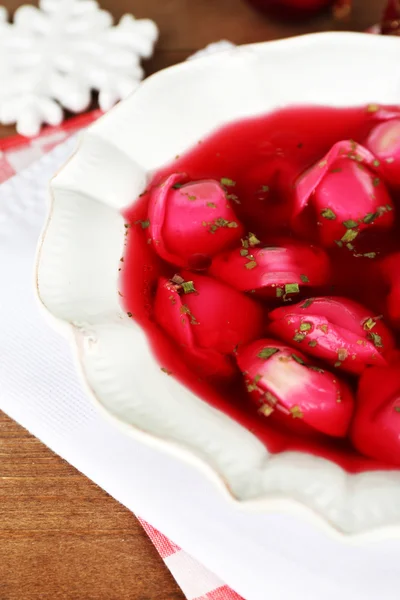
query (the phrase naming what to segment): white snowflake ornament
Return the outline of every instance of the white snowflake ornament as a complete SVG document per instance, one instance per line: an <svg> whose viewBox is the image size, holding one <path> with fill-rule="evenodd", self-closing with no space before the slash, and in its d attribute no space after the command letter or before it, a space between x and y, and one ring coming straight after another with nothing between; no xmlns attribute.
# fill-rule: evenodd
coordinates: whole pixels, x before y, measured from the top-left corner
<svg viewBox="0 0 400 600"><path fill-rule="evenodd" d="M41 0L38 8L29 5L20 7L15 13L13 25L8 22L6 10L0 6L0 75L2 84L0 90L0 123L5 124L16 123L18 133L32 137L38 133L42 124L59 125L63 118L63 108L76 112L84 111L90 103L92 90L99 91L99 107L105 111L136 89L143 76L140 60L151 56L158 36L158 29L153 21L146 19L137 20L131 15L124 15L117 25L113 25L113 18L107 11L101 10L96 0Z"/></svg>

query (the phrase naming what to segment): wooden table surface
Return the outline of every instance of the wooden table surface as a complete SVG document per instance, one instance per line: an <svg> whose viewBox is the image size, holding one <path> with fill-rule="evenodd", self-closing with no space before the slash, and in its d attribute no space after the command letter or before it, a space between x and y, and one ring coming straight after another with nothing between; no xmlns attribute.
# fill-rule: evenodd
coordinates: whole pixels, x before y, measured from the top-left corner
<svg viewBox="0 0 400 600"><path fill-rule="evenodd" d="M0 414L0 600L180 600L184 597L134 516L95 485L54 454L13 421ZM352 18L344 24L334 23L327 13L306 22L286 23L271 20L258 14L241 0L102 0L101 4L117 18L127 12L154 19L160 28L160 39L154 56L145 66L148 74L183 60L197 49L223 37L237 43L259 42L309 32L336 29L363 30L378 20L386 0L355 0ZM15 0L2 1L11 13L22 3ZM11 128L0 128L0 136L10 135L15 131Z"/></svg>

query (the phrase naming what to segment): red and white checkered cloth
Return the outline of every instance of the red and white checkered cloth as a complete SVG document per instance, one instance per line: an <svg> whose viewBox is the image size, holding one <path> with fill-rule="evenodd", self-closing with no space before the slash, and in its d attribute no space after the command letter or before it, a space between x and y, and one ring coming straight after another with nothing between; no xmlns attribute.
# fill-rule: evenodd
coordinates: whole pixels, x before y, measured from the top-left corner
<svg viewBox="0 0 400 600"><path fill-rule="evenodd" d="M139 518L140 522L168 568L188 600L244 600L215 575L209 571L161 533L146 522ZM71 119L57 127L50 127L44 128L39 136L29 139L18 135L0 140L0 184L27 167L73 134L87 126L102 114L97 110Z"/></svg>

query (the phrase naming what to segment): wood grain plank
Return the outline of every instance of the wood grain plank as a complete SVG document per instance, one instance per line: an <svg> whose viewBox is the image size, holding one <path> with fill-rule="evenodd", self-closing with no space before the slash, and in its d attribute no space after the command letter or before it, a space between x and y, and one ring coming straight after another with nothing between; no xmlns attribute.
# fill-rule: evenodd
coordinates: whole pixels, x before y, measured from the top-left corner
<svg viewBox="0 0 400 600"><path fill-rule="evenodd" d="M55 600L59 599L78 600L182 600L183 595L133 514L115 501L102 490L53 453L21 427L0 412L0 600Z"/></svg>

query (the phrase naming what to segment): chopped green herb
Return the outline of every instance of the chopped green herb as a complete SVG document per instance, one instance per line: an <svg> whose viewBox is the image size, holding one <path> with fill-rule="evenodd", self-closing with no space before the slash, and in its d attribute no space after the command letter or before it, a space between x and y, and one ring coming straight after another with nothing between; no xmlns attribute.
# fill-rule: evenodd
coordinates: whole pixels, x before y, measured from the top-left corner
<svg viewBox="0 0 400 600"><path fill-rule="evenodd" d="M291 413L293 418L299 418L299 419L303 418L303 414L299 406L295 405L297 406L292 407L290 410Z"/></svg>
<svg viewBox="0 0 400 600"><path fill-rule="evenodd" d="M372 259L376 258L377 254L374 252L368 252L370 253L366 253L362 255L367 258Z"/></svg>
<svg viewBox="0 0 400 600"><path fill-rule="evenodd" d="M355 221L351 219L345 221L343 221L343 225L348 229L353 229L357 227L358 225L359 224Z"/></svg>
<svg viewBox="0 0 400 600"><path fill-rule="evenodd" d="M150 225L150 220L146 219L148 220L139 220L135 221L135 225L140 224L143 230L149 227Z"/></svg>
<svg viewBox="0 0 400 600"><path fill-rule="evenodd" d="M303 341L305 339L306 335L303 333L296 333L293 338L293 340L299 343Z"/></svg>
<svg viewBox="0 0 400 600"><path fill-rule="evenodd" d="M237 195L233 194L229 194L225 197L230 200L231 200L237 204L240 204L240 201Z"/></svg>
<svg viewBox="0 0 400 600"><path fill-rule="evenodd" d="M374 167L379 167L380 165L380 161L376 159L375 159L372 164L373 164Z"/></svg>
<svg viewBox="0 0 400 600"><path fill-rule="evenodd" d="M319 325L318 324L317 329L320 329L323 333L327 334L328 332L328 326L325 324L321 324L323 325Z"/></svg>
<svg viewBox="0 0 400 600"><path fill-rule="evenodd" d="M266 417L268 417L274 412L274 408L270 406L267 404L263 404L258 410L259 413Z"/></svg>
<svg viewBox="0 0 400 600"><path fill-rule="evenodd" d="M262 377L262 375L258 374L254 377L254 383L257 384Z"/></svg>
<svg viewBox="0 0 400 600"><path fill-rule="evenodd" d="M327 208L325 209L323 209L320 214L321 214L322 217L329 220L334 220L336 219L336 215L331 209Z"/></svg>
<svg viewBox="0 0 400 600"><path fill-rule="evenodd" d="M363 222L366 224L374 223L372 222L379 216L378 213L374 212L376 213L369 213L364 217Z"/></svg>
<svg viewBox="0 0 400 600"><path fill-rule="evenodd" d="M342 248L343 246L343 242L339 240L335 240L335 244L336 243L338 247Z"/></svg>
<svg viewBox="0 0 400 600"><path fill-rule="evenodd" d="M216 204L212 202L207 202L206 205L207 207L212 208L217 208Z"/></svg>
<svg viewBox="0 0 400 600"><path fill-rule="evenodd" d="M309 366L308 368L313 371L320 373L325 373L325 371L319 367L313 366Z"/></svg>
<svg viewBox="0 0 400 600"><path fill-rule="evenodd" d="M327 164L327 160L323 160L319 162L318 165L321 168L325 167Z"/></svg>
<svg viewBox="0 0 400 600"><path fill-rule="evenodd" d="M395 412L400 413L400 406L395 406L397 407L394 407Z"/></svg>
<svg viewBox="0 0 400 600"><path fill-rule="evenodd" d="M338 351L338 360L342 362L347 358L348 354L347 350L344 348L340 348Z"/></svg>
<svg viewBox="0 0 400 600"><path fill-rule="evenodd" d="M236 186L236 182L228 178L221 178L221 180L220 181L223 186L232 187Z"/></svg>
<svg viewBox="0 0 400 600"><path fill-rule="evenodd" d="M342 169L340 168L333 168L335 169L331 169L330 172L331 173L335 173L342 172Z"/></svg>
<svg viewBox="0 0 400 600"><path fill-rule="evenodd" d="M353 244L349 243L347 243L346 246L348 250L353 251L355 248Z"/></svg>
<svg viewBox="0 0 400 600"><path fill-rule="evenodd" d="M232 221L227 224L228 229L229 228L237 228L238 226L237 222L233 221Z"/></svg>
<svg viewBox="0 0 400 600"><path fill-rule="evenodd" d="M391 205L387 204L386 203L385 207L387 210L388 211L392 211L393 209L393 207Z"/></svg>
<svg viewBox="0 0 400 600"><path fill-rule="evenodd" d="M184 186L182 185L184 184L179 183L175 183L172 187L174 189L179 189Z"/></svg>
<svg viewBox="0 0 400 600"><path fill-rule="evenodd" d="M353 241L357 236L359 232L353 229L348 229L341 239L341 241L345 243Z"/></svg>
<svg viewBox="0 0 400 600"><path fill-rule="evenodd" d="M269 186L267 185L262 185L261 188L261 192L269 192L270 190Z"/></svg>
<svg viewBox="0 0 400 600"><path fill-rule="evenodd" d="M306 300L305 301L301 306L301 308L305 308L303 309L310 307L314 300L315 299L311 298Z"/></svg>
<svg viewBox="0 0 400 600"><path fill-rule="evenodd" d="M339 361L337 361L334 365L335 369L336 368L340 367L342 363Z"/></svg>
<svg viewBox="0 0 400 600"><path fill-rule="evenodd" d="M304 360L300 357L293 353L292 352L291 356L296 362L302 365L306 364L305 363Z"/></svg>
<svg viewBox="0 0 400 600"><path fill-rule="evenodd" d="M171 375L172 373L173 372L164 367L161 367L161 371L162 371L168 375Z"/></svg>
<svg viewBox="0 0 400 600"><path fill-rule="evenodd" d="M373 186L376 187L380 184L380 178L377 177L373 179Z"/></svg>
<svg viewBox="0 0 400 600"><path fill-rule="evenodd" d="M243 256L247 256L249 252L248 249L244 248L240 249L240 255Z"/></svg>
<svg viewBox="0 0 400 600"><path fill-rule="evenodd" d="M369 331L368 336L372 341L376 348L381 348L383 347L381 335L380 337L378 334L371 332L370 333Z"/></svg>
<svg viewBox="0 0 400 600"><path fill-rule="evenodd" d="M296 283L292 283L294 284L285 284L285 292L286 294L299 293L299 285Z"/></svg>
<svg viewBox="0 0 400 600"><path fill-rule="evenodd" d="M317 346L317 340L312 340L311 341L310 340L308 344L310 347L314 347Z"/></svg>
<svg viewBox="0 0 400 600"><path fill-rule="evenodd" d="M182 287L184 294L196 293L197 291L194 286L194 282L193 281L189 281L185 282L185 281L181 284L182 286Z"/></svg>
<svg viewBox="0 0 400 600"><path fill-rule="evenodd" d="M245 264L245 267L249 270L250 270L256 267L257 265L256 261L252 260L250 261L249 262Z"/></svg>
<svg viewBox="0 0 400 600"><path fill-rule="evenodd" d="M276 297L278 298L283 296L284 292L282 288L278 287L276 289Z"/></svg>
<svg viewBox="0 0 400 600"><path fill-rule="evenodd" d="M309 279L306 275L302 274L301 273L300 278L303 283L309 283Z"/></svg>
<svg viewBox="0 0 400 600"><path fill-rule="evenodd" d="M250 247L253 247L261 243L259 239L257 238L255 234L250 232L248 235L248 240Z"/></svg>
<svg viewBox="0 0 400 600"><path fill-rule="evenodd" d="M256 355L260 358L266 360L268 359L279 351L279 349L277 348L267 347L263 349Z"/></svg>
<svg viewBox="0 0 400 600"><path fill-rule="evenodd" d="M199 323L192 313L191 312L189 307L185 304L180 307L180 313L182 314L186 314L190 319L190 324L194 325L198 325Z"/></svg>
<svg viewBox="0 0 400 600"><path fill-rule="evenodd" d="M310 331L312 328L312 324L307 322L304 322L300 324L300 328L299 328L301 332Z"/></svg>
<svg viewBox="0 0 400 600"><path fill-rule="evenodd" d="M364 330L368 331L372 330L375 326L376 325L376 321L372 318L370 316L363 324L363 326Z"/></svg>

